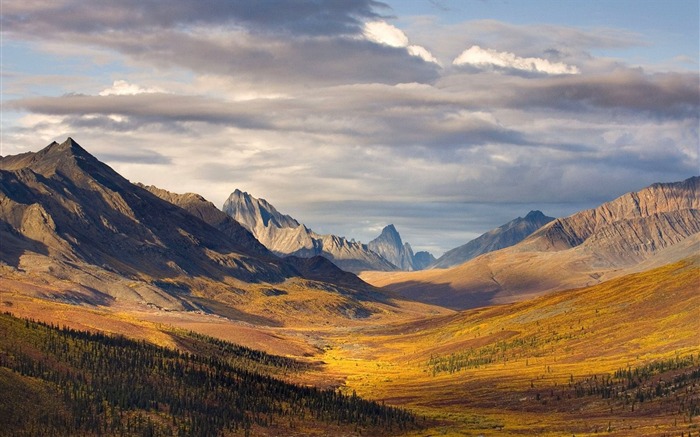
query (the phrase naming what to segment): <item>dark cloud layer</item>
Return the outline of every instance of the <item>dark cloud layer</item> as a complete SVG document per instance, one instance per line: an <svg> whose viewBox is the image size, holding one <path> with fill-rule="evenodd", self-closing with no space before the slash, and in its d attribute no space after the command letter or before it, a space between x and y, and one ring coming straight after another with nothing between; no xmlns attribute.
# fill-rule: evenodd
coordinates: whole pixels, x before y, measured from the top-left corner
<svg viewBox="0 0 700 437"><path fill-rule="evenodd" d="M240 0L169 0L165 2L158 0L98 0L88 4L79 0L13 2L4 6L2 21L3 30L32 33L38 36L49 36L56 33L72 32L81 33L100 33L126 30L137 33L188 26L213 25L238 25L262 32L285 33L297 35L338 35L357 34L361 29L364 20L381 18L376 9L387 7L383 3L371 0L339 0L327 1L305 0L258 0L254 1Z"/></svg>
<svg viewBox="0 0 700 437"><path fill-rule="evenodd" d="M575 76L555 79L525 87L516 99L519 103L527 105L540 105L568 111L579 111L591 107L629 110L637 113L642 112L661 117L682 118L697 118L700 105L700 75L689 73L670 73L646 75L640 70L624 69L609 74L586 77Z"/></svg>

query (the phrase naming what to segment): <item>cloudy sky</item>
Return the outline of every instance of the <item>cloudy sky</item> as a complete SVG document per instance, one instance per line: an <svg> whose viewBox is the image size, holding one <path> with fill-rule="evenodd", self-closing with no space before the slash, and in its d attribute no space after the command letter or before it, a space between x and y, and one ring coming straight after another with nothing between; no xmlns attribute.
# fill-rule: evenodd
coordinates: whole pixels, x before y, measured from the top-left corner
<svg viewBox="0 0 700 437"><path fill-rule="evenodd" d="M681 180L699 173L698 0L391 0L168 0L2 0L2 155L33 151L70 136L128 179L178 192L198 192L219 206L236 187L264 199L320 233L332 233L367 242L391 222L416 250L431 250L436 256L535 208L553 216L565 216L653 183Z"/></svg>

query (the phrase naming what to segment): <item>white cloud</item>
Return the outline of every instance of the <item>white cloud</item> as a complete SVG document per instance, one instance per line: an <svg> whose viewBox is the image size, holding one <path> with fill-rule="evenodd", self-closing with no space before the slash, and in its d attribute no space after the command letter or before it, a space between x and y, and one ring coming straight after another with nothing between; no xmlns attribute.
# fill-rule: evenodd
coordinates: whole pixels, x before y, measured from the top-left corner
<svg viewBox="0 0 700 437"><path fill-rule="evenodd" d="M434 63L440 65L439 61L433 56L431 52L422 46L409 44L409 39L403 31L396 27L383 21L366 22L363 31L365 38L376 43L398 48L406 48L409 54L420 58L427 62Z"/></svg>
<svg viewBox="0 0 700 437"><path fill-rule="evenodd" d="M407 47L408 52L413 56L417 56L427 62L431 62L440 65L440 63L428 50L421 46L415 45L411 45Z"/></svg>
<svg viewBox="0 0 700 437"><path fill-rule="evenodd" d="M364 34L367 39L374 42L387 45L393 47L407 47L409 43L408 37L404 33L404 32L394 26L382 21L371 22L365 23L364 30Z"/></svg>
<svg viewBox="0 0 700 437"><path fill-rule="evenodd" d="M575 66L569 65L559 62L551 62L545 59L526 57L528 58L519 57L512 53L508 52L501 52L491 49L483 49L476 44L460 54L453 62L454 65L468 65L480 68L489 67L493 67L531 72L557 75L564 74L579 74L580 70Z"/></svg>
<svg viewBox="0 0 700 437"><path fill-rule="evenodd" d="M121 95L134 95L146 93L159 93L164 91L160 88L154 87L143 88L138 85L129 83L123 80L115 80L112 86L103 90L99 94L100 96Z"/></svg>

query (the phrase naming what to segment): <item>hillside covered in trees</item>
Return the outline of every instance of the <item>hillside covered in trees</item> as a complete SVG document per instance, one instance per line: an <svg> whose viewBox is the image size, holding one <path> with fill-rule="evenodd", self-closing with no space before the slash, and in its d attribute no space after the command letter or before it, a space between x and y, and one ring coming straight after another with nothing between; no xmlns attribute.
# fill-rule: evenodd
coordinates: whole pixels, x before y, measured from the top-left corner
<svg viewBox="0 0 700 437"><path fill-rule="evenodd" d="M5 418L0 435L146 435L151 436L192 435L201 436L267 434L303 435L312 430L316 432L384 434L417 427L415 417L405 410L385 406L330 389L325 390L286 383L271 374L299 371L304 365L293 360L269 355L198 335L182 334L183 344L197 342L197 355L122 337L63 328L14 317L6 312L0 317L0 417Z"/></svg>

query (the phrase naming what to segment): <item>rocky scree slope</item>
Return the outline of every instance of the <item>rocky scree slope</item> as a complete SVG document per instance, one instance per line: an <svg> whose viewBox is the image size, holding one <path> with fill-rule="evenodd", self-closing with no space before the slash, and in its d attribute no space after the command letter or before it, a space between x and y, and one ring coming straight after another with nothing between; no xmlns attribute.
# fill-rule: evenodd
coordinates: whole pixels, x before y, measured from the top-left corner
<svg viewBox="0 0 700 437"><path fill-rule="evenodd" d="M591 253L595 253L602 264L613 266L625 266L642 261L660 250L675 245L690 236L700 232L700 177L696 176L679 182L669 183L657 183L637 192L630 192L612 201L603 204L596 208L583 211L565 218L556 219L536 232L524 242L522 248L527 250L558 251L579 247Z"/></svg>

